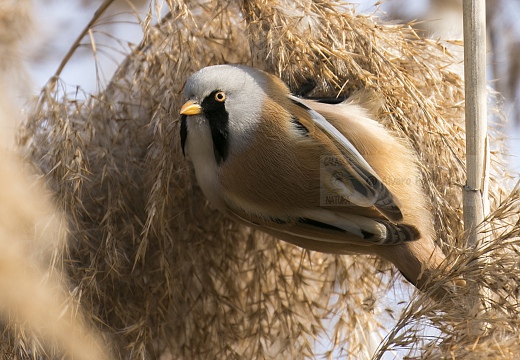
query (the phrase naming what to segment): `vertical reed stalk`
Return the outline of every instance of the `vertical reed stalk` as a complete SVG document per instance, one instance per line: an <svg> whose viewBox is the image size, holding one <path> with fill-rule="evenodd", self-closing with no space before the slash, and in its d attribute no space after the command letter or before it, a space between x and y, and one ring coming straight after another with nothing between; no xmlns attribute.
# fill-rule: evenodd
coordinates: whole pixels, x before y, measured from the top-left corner
<svg viewBox="0 0 520 360"><path fill-rule="evenodd" d="M485 0L463 0L464 51L465 99L466 151L467 178L463 193L464 227L465 233L468 237L467 250L476 250L477 246L482 243L483 233L481 225L485 216L485 191L486 185L487 123L486 59L486 27ZM481 296L478 290L477 279L469 279L473 287L473 294L468 304L476 315L480 308L479 300ZM471 326L476 332L479 326Z"/></svg>

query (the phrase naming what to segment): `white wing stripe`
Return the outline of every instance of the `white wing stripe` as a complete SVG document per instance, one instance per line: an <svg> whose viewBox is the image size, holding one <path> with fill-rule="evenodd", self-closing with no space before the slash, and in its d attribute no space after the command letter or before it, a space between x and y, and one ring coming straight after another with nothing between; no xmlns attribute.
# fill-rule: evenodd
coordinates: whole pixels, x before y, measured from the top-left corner
<svg viewBox="0 0 520 360"><path fill-rule="evenodd" d="M294 101L299 103L306 107L307 110L317 125L323 130L327 133L334 137L335 140L344 146L344 147L353 157L357 161L367 169L374 176L381 181L377 174L359 152L345 136L325 119L322 115L308 106L304 103L298 98L291 95L290 98Z"/></svg>

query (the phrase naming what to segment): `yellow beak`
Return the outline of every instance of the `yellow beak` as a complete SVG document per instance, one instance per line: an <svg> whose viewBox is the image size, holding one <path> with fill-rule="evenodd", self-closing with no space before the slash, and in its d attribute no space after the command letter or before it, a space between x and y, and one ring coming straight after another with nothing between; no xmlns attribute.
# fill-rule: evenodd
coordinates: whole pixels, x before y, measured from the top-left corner
<svg viewBox="0 0 520 360"><path fill-rule="evenodd" d="M192 101L193 100L189 100L181 107L180 111L180 115L197 115L202 113L203 111L202 107L198 104Z"/></svg>

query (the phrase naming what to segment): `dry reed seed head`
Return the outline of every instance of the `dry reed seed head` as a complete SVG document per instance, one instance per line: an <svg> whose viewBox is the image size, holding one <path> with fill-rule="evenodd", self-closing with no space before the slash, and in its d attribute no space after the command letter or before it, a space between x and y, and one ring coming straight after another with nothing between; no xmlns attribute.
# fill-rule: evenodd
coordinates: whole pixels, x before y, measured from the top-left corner
<svg viewBox="0 0 520 360"><path fill-rule="evenodd" d="M26 38L32 25L30 14L31 14L31 5L30 0L23 0L19 1L5 0L0 3L0 85L2 85L3 93L0 97L0 126L2 127L0 133L0 146L4 149L12 150L14 146L14 136L16 129L20 124L19 110L16 105L20 104L27 99L28 83L28 79L26 75L21 61L22 55L21 45Z"/></svg>
<svg viewBox="0 0 520 360"><path fill-rule="evenodd" d="M155 27L146 25L143 43L128 56L104 92L80 104L59 89L42 93L38 107L28 120L21 143L31 160L42 170L60 205L66 212L72 230L62 264L77 290L73 295L111 342L117 358L153 358L168 353L187 358L272 358L317 357L321 347L335 347L328 356L372 354L378 345L366 341L366 336L378 336L388 324L380 324L381 295L391 282L389 276L376 274L376 269L388 269L388 265L365 256L333 256L302 250L235 223L209 208L190 167L181 155L177 117L181 91L186 78L201 67L216 63L250 63L282 76L294 90L310 78L317 78L316 95L350 94L366 87L385 98L380 121L411 143L420 157L426 190L431 194L439 241L454 263L447 275L453 279L462 273L490 279L496 274L502 279L520 272L512 266L502 268L505 259L512 265L518 244L511 234L518 232L518 223L507 223L519 197L518 192L501 205L502 183L492 180L493 209L501 209L500 218L490 217L494 228L506 228L491 243L488 253L501 255L496 260L467 262L464 256L457 257L463 246L460 186L463 182L464 137L461 125L463 92L461 79L450 66L457 60L448 56L442 44L418 38L409 27L382 24L372 17L359 15L335 2L279 1L212 2L208 1L186 2L169 2L173 13ZM456 349L457 354L468 354L476 340L467 336L467 309L449 297L438 304L427 300L427 294L415 295L381 346L380 355L394 347L414 356L449 356ZM506 340L517 329L509 289L516 289L516 278L489 287L499 297L492 311L500 321L485 320ZM424 326L441 335L433 342L441 346L433 355Z"/></svg>
<svg viewBox="0 0 520 360"><path fill-rule="evenodd" d="M48 192L37 179L36 170L32 164L27 164L12 148L19 111L15 105L19 96L26 97L25 93L20 93L23 72L18 44L26 34L30 24L30 1L5 1L0 4L0 87L9 90L0 94L0 123L2 138L0 152L0 238L0 312L2 320L3 336L1 358L33 358L40 353L46 353L51 357L65 354L77 359L94 360L108 359L108 354L97 337L82 320L78 304L71 304L61 271L62 257L66 228L62 213L56 211Z"/></svg>
<svg viewBox="0 0 520 360"><path fill-rule="evenodd" d="M20 39L27 35L28 29L31 25L31 2L28 0L3 0L0 6L0 45L5 60L5 55L10 53L9 47L13 47L16 48Z"/></svg>

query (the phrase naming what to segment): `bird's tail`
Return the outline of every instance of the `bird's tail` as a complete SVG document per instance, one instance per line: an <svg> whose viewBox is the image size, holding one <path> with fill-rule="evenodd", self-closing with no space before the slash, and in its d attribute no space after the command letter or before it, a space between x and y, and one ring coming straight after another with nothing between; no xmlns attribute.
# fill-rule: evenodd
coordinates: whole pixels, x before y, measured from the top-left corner
<svg viewBox="0 0 520 360"><path fill-rule="evenodd" d="M432 296L438 299L444 297L449 287L464 286L465 282L462 278L448 279L442 279L443 275L442 269L447 271L451 268L446 262L446 258L439 247L438 248L432 240L423 238L417 241L406 242L399 245L379 248L383 251L378 255L390 261L395 265L405 278L419 289L423 291L433 290ZM441 280L446 285L440 284Z"/></svg>

